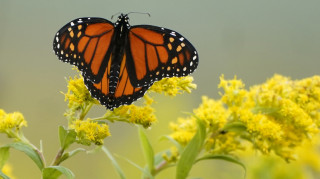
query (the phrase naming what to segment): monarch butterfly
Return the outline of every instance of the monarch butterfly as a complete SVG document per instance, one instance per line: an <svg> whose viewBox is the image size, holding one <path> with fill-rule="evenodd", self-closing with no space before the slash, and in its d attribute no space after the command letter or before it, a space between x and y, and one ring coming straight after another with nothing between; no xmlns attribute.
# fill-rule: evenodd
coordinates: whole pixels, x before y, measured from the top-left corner
<svg viewBox="0 0 320 179"><path fill-rule="evenodd" d="M128 14L121 14L115 23L102 18L78 18L68 23L59 30L54 37L53 48L55 53L61 61L69 63L76 66L81 71L84 78L84 82L93 97L97 99L110 110L121 105L130 104L143 96L146 91L154 82L166 77L181 76L185 76L193 72L198 67L198 54L196 50L188 40L178 33L172 30L160 27L149 25L142 25L130 26L129 21Z"/></svg>

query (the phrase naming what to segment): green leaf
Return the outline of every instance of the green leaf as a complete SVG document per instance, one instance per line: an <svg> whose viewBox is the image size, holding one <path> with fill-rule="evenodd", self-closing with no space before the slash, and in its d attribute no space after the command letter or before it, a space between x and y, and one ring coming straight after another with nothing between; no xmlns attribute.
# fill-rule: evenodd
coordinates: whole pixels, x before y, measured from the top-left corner
<svg viewBox="0 0 320 179"><path fill-rule="evenodd" d="M12 143L5 146L7 146L15 149L25 153L28 156L32 159L39 168L41 170L43 169L44 165L44 164L38 152L33 149L30 145L20 142L14 142L16 143Z"/></svg>
<svg viewBox="0 0 320 179"><path fill-rule="evenodd" d="M99 145L97 146L91 150L89 150L85 153L90 154L95 154L101 151L102 145Z"/></svg>
<svg viewBox="0 0 320 179"><path fill-rule="evenodd" d="M71 179L75 178L75 177L71 170L69 170L69 169L62 166L51 166L44 168L42 171L42 175L43 179L56 179L63 174L69 179Z"/></svg>
<svg viewBox="0 0 320 179"><path fill-rule="evenodd" d="M0 170L0 179L2 177L4 179L9 179L11 178L6 175Z"/></svg>
<svg viewBox="0 0 320 179"><path fill-rule="evenodd" d="M231 156L223 155L218 155L208 154L210 155L206 155L196 160L195 163L200 162L198 161L204 160L215 159L222 160L236 164L242 167L243 168L245 173L244 174L244 179L246 175L246 168L244 164L235 158Z"/></svg>
<svg viewBox="0 0 320 179"><path fill-rule="evenodd" d="M63 126L59 126L59 136L61 148L64 150L68 148L70 145L76 141L76 135L77 135L75 131L73 130L66 130Z"/></svg>
<svg viewBox="0 0 320 179"><path fill-rule="evenodd" d="M181 153L182 153L183 148L180 143L179 143L171 137L166 135L164 136L162 136L160 140L162 139L166 139L173 143L177 148L180 154Z"/></svg>
<svg viewBox="0 0 320 179"><path fill-rule="evenodd" d="M78 153L84 151L82 152L86 151L86 150L82 148L78 148L74 150L63 154L63 156L61 158L59 163L60 163L69 158L73 156Z"/></svg>
<svg viewBox="0 0 320 179"><path fill-rule="evenodd" d="M121 158L125 160L129 163L136 167L137 168L141 171L143 172L144 176L145 176L149 179L154 179L154 178L150 172L148 171L150 170L146 170L137 164L128 159L118 155L116 155L116 156Z"/></svg>
<svg viewBox="0 0 320 179"><path fill-rule="evenodd" d="M237 122L233 122L231 123L226 125L223 129L223 130L227 131L240 132L245 131L247 129L245 125L244 124L244 123L236 121Z"/></svg>
<svg viewBox="0 0 320 179"><path fill-rule="evenodd" d="M3 147L1 147L0 150L0 172L1 170L7 161L9 157L9 147L7 146Z"/></svg>
<svg viewBox="0 0 320 179"><path fill-rule="evenodd" d="M141 144L143 151L147 164L148 168L149 168L149 172L152 173L154 172L154 152L152 147L145 133L141 127L139 127L139 135Z"/></svg>
<svg viewBox="0 0 320 179"><path fill-rule="evenodd" d="M188 144L185 148L183 152L182 152L179 160L177 164L176 173L176 179L185 179L188 175L196 158L200 151L203 145L206 135L206 131L204 123L199 119L197 119L198 128L196 133L195 135Z"/></svg>
<svg viewBox="0 0 320 179"><path fill-rule="evenodd" d="M124 173L119 165L115 159L109 151L104 145L102 148L102 150L108 157L111 161L116 170L119 175L121 179L125 179L126 178L124 174Z"/></svg>

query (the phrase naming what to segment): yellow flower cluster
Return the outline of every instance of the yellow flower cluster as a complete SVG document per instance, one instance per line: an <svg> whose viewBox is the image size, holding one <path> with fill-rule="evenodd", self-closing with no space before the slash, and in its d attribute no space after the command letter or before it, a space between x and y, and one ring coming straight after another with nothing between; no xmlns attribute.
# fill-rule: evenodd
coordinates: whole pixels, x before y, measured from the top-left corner
<svg viewBox="0 0 320 179"><path fill-rule="evenodd" d="M272 151L286 160L289 161L295 158L295 150L297 146L301 146L304 142L319 132L320 116L320 77L316 76L309 78L294 81L280 75L276 75L263 84L254 86L247 90L245 88L243 82L235 77L233 80L225 80L222 74L220 78L219 88L222 88L221 99L216 101L203 96L202 104L198 108L194 110L194 116L204 121L207 125L207 132L206 149L212 153L230 153L238 149L243 149L245 146L244 141L249 141L255 149L257 149L263 153L268 154ZM176 124L169 124L173 130L172 137L180 143L185 145L191 138L190 138L195 132L195 120L193 116L181 122L181 118ZM193 126L192 130L184 128L186 126ZM187 131L190 136L184 135Z"/></svg>
<svg viewBox="0 0 320 179"><path fill-rule="evenodd" d="M196 131L196 122L194 117L190 117L185 119L183 118L178 118L178 120L176 123L172 122L169 123L170 129L174 132L169 136L171 137L180 143L180 144L185 145L191 140L194 135Z"/></svg>
<svg viewBox="0 0 320 179"><path fill-rule="evenodd" d="M152 85L148 91L152 91L158 93L164 93L165 95L174 96L175 96L184 92L185 91L189 93L191 93L192 88L193 89L196 89L196 84L192 83L194 77L188 76L185 77L179 77L165 78L161 80L156 82Z"/></svg>
<svg viewBox="0 0 320 179"><path fill-rule="evenodd" d="M239 144L237 136L232 132L224 133L223 128L226 125L228 116L230 112L226 109L224 107L222 102L211 99L205 96L202 97L202 102L198 108L194 110L194 116L189 117L185 118L179 118L177 123L170 122L170 127L173 132L170 136L177 141L182 145L186 145L190 141L194 135L197 129L196 118L202 120L206 125L207 130L208 134L206 141L205 147L207 151L210 151L210 153L222 154L226 154L242 148Z"/></svg>
<svg viewBox="0 0 320 179"><path fill-rule="evenodd" d="M65 95L65 101L69 100L68 101L68 107L71 108L78 108L85 104L90 103L99 104L98 101L91 97L91 96L84 83L82 76L78 75L80 76L76 76L73 78L70 77L68 83L68 91Z"/></svg>
<svg viewBox="0 0 320 179"><path fill-rule="evenodd" d="M227 81L224 79L224 75L223 74L220 78L220 83L218 87L221 88L223 88L224 92L223 96L220 92L220 95L222 95L221 100L224 103L231 109L228 109L232 112L237 112L239 107L243 104L243 101L248 91L244 90L244 85L241 80L237 80L237 79L236 75L233 80Z"/></svg>
<svg viewBox="0 0 320 179"><path fill-rule="evenodd" d="M145 98L145 105L143 106L129 105L120 106L120 107L115 109L111 113L111 111L106 113L106 119L113 121L123 121L135 124L139 124L146 128L150 127L152 123L156 122L156 117L154 113L154 109L150 106L153 100L146 95Z"/></svg>
<svg viewBox="0 0 320 179"><path fill-rule="evenodd" d="M0 109L0 132L8 132L8 130L20 130L21 127L26 126L27 126L27 122L25 121L24 117L20 112L6 113L4 110Z"/></svg>
<svg viewBox="0 0 320 179"><path fill-rule="evenodd" d="M204 121L208 128L210 128L210 130L216 131L220 129L226 124L228 115L228 111L224 108L223 103L220 101L216 101L205 96L203 96L202 99L202 104L196 109L194 111L195 116Z"/></svg>
<svg viewBox="0 0 320 179"><path fill-rule="evenodd" d="M274 75L274 77L270 79L265 83L251 88L248 94L248 101L254 101L253 112L254 116L263 115L266 120L257 120L261 123L251 125L256 126L256 128L262 139L256 141L258 145L257 146L261 148L263 152L268 152L273 149L278 155L288 160L295 159L293 150L295 146L300 146L305 141L319 132L318 125L320 104L319 106L320 98L320 86L320 80L319 76L294 81L280 75ZM265 130L258 129L259 125L264 125ZM249 123L253 123L255 121L248 121ZM270 136L268 139L266 135ZM263 143L263 145L259 145L259 144Z"/></svg>
<svg viewBox="0 0 320 179"><path fill-rule="evenodd" d="M83 121L81 120L77 120L69 127L75 130L77 134L78 142L87 145L91 145L89 144L93 143L97 145L102 145L103 143L103 139L109 136L110 136L109 128L108 125L104 124L99 124L96 122L88 118L88 119Z"/></svg>

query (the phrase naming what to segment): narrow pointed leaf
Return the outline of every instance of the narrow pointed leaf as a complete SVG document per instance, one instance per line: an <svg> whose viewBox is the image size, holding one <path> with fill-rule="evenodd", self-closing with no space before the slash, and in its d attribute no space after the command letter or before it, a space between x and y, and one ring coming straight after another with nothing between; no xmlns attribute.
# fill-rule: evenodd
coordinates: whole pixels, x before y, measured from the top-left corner
<svg viewBox="0 0 320 179"><path fill-rule="evenodd" d="M7 161L9 157L9 147L1 147L0 150L0 172L1 170Z"/></svg>
<svg viewBox="0 0 320 179"><path fill-rule="evenodd" d="M108 157L112 163L115 168L121 179L126 179L125 175L124 174L124 173L119 165L115 159L109 151L104 145L102 148L102 150Z"/></svg>
<svg viewBox="0 0 320 179"><path fill-rule="evenodd" d="M195 163L200 162L198 161L204 160L215 159L222 160L236 164L240 166L244 169L244 176L246 176L246 166L241 162L235 158L230 156L224 155L206 155L196 160Z"/></svg>
<svg viewBox="0 0 320 179"><path fill-rule="evenodd" d="M150 173L153 173L154 171L154 152L152 147L145 133L141 127L139 127L139 135L141 144L143 151Z"/></svg>
<svg viewBox="0 0 320 179"><path fill-rule="evenodd" d="M88 151L85 153L90 154L95 154L101 151L102 147L102 145L98 145L100 146L97 146L94 148L90 150L86 150Z"/></svg>
<svg viewBox="0 0 320 179"><path fill-rule="evenodd" d="M224 128L223 130L237 132L241 132L246 130L246 126L241 122L232 122L234 123L227 124Z"/></svg>
<svg viewBox="0 0 320 179"><path fill-rule="evenodd" d="M60 160L60 163L69 158L80 152L85 152L86 150L82 148L78 148L74 150L63 154L63 155Z"/></svg>
<svg viewBox="0 0 320 179"><path fill-rule="evenodd" d="M63 126L59 126L59 138L61 147L63 150L67 149L70 145L76 141L76 132L73 130L66 130Z"/></svg>
<svg viewBox="0 0 320 179"><path fill-rule="evenodd" d="M205 138L206 133L205 128L205 126L202 121L198 119L197 121L198 127L197 131L195 135L188 144L185 148L181 154L180 158L177 164L176 173L176 179L185 179L188 175L196 158L200 151L203 145Z"/></svg>
<svg viewBox="0 0 320 179"><path fill-rule="evenodd" d="M141 171L143 172L144 176L148 177L148 179L154 179L154 178L150 172L148 171L150 170L146 170L137 164L128 159L121 156L116 155L116 156L121 158L125 160L129 163L137 168Z"/></svg>
<svg viewBox="0 0 320 179"><path fill-rule="evenodd" d="M166 139L173 143L177 148L180 154L182 152L183 148L181 145L182 144L180 144L175 140L171 137L166 135L161 137L162 139Z"/></svg>
<svg viewBox="0 0 320 179"><path fill-rule="evenodd" d="M16 143L12 143L5 146L8 146L15 149L23 152L32 159L39 168L41 170L43 169L44 165L43 161L42 160L37 151L36 151L30 146L24 143L20 142L14 142Z"/></svg>
<svg viewBox="0 0 320 179"><path fill-rule="evenodd" d="M63 173L68 179L72 179L75 178L75 177L71 170L69 170L69 169L62 166L50 166L48 167L43 169L42 171L42 175L43 179L58 179L58 177L60 177Z"/></svg>
<svg viewBox="0 0 320 179"><path fill-rule="evenodd" d="M67 136L67 131L63 126L59 126L59 136L60 146L63 148L65 142L66 134Z"/></svg>

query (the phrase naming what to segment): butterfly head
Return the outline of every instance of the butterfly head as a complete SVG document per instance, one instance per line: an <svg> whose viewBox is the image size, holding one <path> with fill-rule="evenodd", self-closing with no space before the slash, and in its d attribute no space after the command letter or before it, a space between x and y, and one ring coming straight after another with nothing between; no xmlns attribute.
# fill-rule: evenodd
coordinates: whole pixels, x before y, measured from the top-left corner
<svg viewBox="0 0 320 179"><path fill-rule="evenodd" d="M117 21L115 22L115 26L119 25L120 24L126 24L127 27L130 27L129 23L129 19L128 14L123 14L121 13L118 17Z"/></svg>

